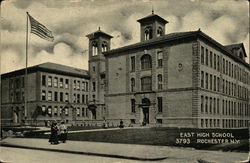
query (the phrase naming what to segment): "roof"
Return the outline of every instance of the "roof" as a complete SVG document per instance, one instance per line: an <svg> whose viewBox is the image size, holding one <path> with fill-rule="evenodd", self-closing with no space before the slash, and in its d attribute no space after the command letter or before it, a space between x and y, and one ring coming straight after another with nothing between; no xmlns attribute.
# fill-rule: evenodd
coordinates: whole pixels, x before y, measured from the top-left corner
<svg viewBox="0 0 250 163"><path fill-rule="evenodd" d="M244 53L244 56L247 57L247 56L243 43L237 43L235 44L225 45L226 48L232 52L233 52L234 49L238 49L242 48Z"/></svg>
<svg viewBox="0 0 250 163"><path fill-rule="evenodd" d="M141 23L154 20L157 20L165 24L169 22L168 21L156 14L153 13L145 17L138 20L136 21Z"/></svg>
<svg viewBox="0 0 250 163"><path fill-rule="evenodd" d="M105 56L116 53L122 52L124 51L133 49L143 47L154 44L157 44L162 42L169 41L177 39L181 39L187 37L197 34L198 31L190 31L188 32L180 32L167 34L160 37L158 37L148 40L137 43L122 47L115 49L113 49L102 53L105 55Z"/></svg>
<svg viewBox="0 0 250 163"><path fill-rule="evenodd" d="M99 36L103 36L108 38L112 38L114 37L100 30L100 27L99 30L96 31L85 36L88 37L90 39L95 38Z"/></svg>
<svg viewBox="0 0 250 163"><path fill-rule="evenodd" d="M30 67L28 67L28 73L36 72L39 71L46 72L63 75L72 76L76 77L89 78L89 75L87 70L85 70L68 66L63 65L49 62L45 62L47 63L44 63ZM24 68L22 69L21 69L14 71L3 74L2 75L3 78L8 77L19 75L23 75L25 72L25 68Z"/></svg>
<svg viewBox="0 0 250 163"><path fill-rule="evenodd" d="M213 45L222 52L232 58L236 61L242 63L249 68L250 67L249 64L237 57L227 48L209 36L204 33L203 33L200 29L196 31L180 32L167 34L160 37L158 37L148 40L144 41L134 44L130 45L104 52L102 53L106 56L111 56L114 54L125 52L129 50L132 50L144 47L145 48L146 48L151 45L154 45L162 43L167 43L165 42L171 43L175 41L179 41L177 42L183 41L187 39L194 39L192 40L199 38L204 40L208 42ZM244 49L244 45L242 43L242 45Z"/></svg>

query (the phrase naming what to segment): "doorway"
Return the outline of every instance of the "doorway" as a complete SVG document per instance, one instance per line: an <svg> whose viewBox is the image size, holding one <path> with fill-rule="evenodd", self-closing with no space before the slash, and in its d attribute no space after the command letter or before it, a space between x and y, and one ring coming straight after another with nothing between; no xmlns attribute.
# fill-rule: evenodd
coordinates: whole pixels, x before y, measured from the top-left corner
<svg viewBox="0 0 250 163"><path fill-rule="evenodd" d="M143 109L143 120L144 124L149 124L149 107L145 107L141 108Z"/></svg>

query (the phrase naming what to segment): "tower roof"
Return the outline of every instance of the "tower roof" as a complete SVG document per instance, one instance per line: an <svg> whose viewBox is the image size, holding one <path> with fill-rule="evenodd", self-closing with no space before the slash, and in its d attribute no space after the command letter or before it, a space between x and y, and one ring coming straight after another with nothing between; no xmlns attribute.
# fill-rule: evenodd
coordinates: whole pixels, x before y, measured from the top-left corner
<svg viewBox="0 0 250 163"><path fill-rule="evenodd" d="M88 37L90 39L95 38L101 36L106 37L110 39L114 37L100 30L100 28L99 26L99 30L98 30L95 32L91 33L85 36Z"/></svg>
<svg viewBox="0 0 250 163"><path fill-rule="evenodd" d="M165 24L169 22L158 15L156 14L155 14L152 12L153 13L145 17L138 20L136 21L140 23L151 21L156 20L158 20L160 22L161 22Z"/></svg>

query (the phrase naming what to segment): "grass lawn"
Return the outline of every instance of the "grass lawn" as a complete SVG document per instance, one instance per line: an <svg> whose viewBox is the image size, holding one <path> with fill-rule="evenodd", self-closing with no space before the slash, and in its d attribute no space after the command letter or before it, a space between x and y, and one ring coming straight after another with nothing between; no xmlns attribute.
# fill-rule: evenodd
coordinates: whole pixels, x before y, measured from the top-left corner
<svg viewBox="0 0 250 163"><path fill-rule="evenodd" d="M193 147L197 149L208 149L230 151L248 151L249 147L248 138L248 130L246 129L199 129L181 128L183 129L175 128L159 127L155 128L132 128L112 130L106 130L90 132L70 133L68 135L68 140L83 141L107 142L113 143L136 144L152 145L171 146ZM240 144L220 144L216 145L212 144L200 144L196 143L197 136L190 138L191 142L188 144L183 143L179 144L176 144L176 138L180 138L180 133L187 133L189 132L201 133L203 132L210 133L214 132L219 133L232 133L236 139L240 140ZM40 135L31 135L27 137L49 138L49 135L38 134ZM81 129L76 127L71 130L78 130ZM215 139L211 136L205 139Z"/></svg>

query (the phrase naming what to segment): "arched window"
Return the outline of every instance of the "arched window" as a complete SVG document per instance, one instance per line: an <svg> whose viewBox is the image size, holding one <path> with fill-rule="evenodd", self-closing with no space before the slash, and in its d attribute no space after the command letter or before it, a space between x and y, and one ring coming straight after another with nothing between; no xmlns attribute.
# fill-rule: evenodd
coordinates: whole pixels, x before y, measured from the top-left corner
<svg viewBox="0 0 250 163"><path fill-rule="evenodd" d="M131 78L131 92L134 92L135 90L135 79L133 78Z"/></svg>
<svg viewBox="0 0 250 163"><path fill-rule="evenodd" d="M162 75L160 73L157 77L158 81L158 89L161 90L162 90Z"/></svg>
<svg viewBox="0 0 250 163"><path fill-rule="evenodd" d="M164 35L163 34L163 29L160 27L158 27L157 32L157 37Z"/></svg>
<svg viewBox="0 0 250 163"><path fill-rule="evenodd" d="M153 35L152 27L146 27L144 31L144 36L146 41L147 40L152 39Z"/></svg>
<svg viewBox="0 0 250 163"><path fill-rule="evenodd" d="M96 42L94 41L92 44L92 52L93 56L97 55L98 53L98 46Z"/></svg>
<svg viewBox="0 0 250 163"><path fill-rule="evenodd" d="M102 45L102 52L104 52L108 50L107 42L103 42Z"/></svg>
<svg viewBox="0 0 250 163"><path fill-rule="evenodd" d="M152 60L150 55L148 54L146 54L142 56L141 59L141 69L143 70L147 69L151 69L152 67Z"/></svg>
<svg viewBox="0 0 250 163"><path fill-rule="evenodd" d="M145 77L141 78L141 90L144 91L151 91L152 89L152 79L149 75L148 77Z"/></svg>

